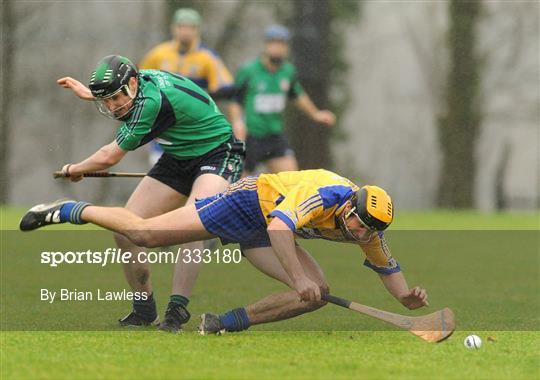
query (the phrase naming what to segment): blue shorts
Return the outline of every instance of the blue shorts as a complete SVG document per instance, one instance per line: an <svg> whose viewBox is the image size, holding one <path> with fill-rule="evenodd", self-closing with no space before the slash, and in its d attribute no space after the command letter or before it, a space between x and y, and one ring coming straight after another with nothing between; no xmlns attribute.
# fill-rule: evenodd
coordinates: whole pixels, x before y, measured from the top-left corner
<svg viewBox="0 0 540 380"><path fill-rule="evenodd" d="M229 186L227 190L216 195L196 201L195 206L201 220L206 230L212 234L218 236L221 240L223 244L234 243L239 243L242 249L266 247L271 246L270 240L266 230L267 226L265 218L260 208L256 185L256 177L246 177Z"/></svg>

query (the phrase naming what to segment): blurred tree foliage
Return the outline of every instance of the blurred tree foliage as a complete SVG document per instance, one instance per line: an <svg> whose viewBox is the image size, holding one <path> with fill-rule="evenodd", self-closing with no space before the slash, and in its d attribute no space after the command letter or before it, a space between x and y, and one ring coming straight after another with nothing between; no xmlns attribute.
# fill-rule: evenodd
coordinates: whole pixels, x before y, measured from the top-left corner
<svg viewBox="0 0 540 380"><path fill-rule="evenodd" d="M476 52L477 38L477 26L481 12L482 1L452 0L449 4L449 20L448 43L450 54L450 68L447 80L446 93L446 112L439 118L439 139L442 156L442 165L440 174L438 200L439 206L453 208L468 208L473 206L475 174L475 148L481 120L480 87L480 78L481 66Z"/></svg>
<svg viewBox="0 0 540 380"><path fill-rule="evenodd" d="M320 108L329 108L329 90L331 78L329 53L330 13L330 1L326 0L317 1L295 1L293 6L292 33L291 47L297 71L298 79L314 102ZM289 113L288 122L290 139L295 150L301 168L313 168L328 167L330 163L330 150L329 146L330 130L323 126L315 126L313 122L298 112Z"/></svg>
<svg viewBox="0 0 540 380"><path fill-rule="evenodd" d="M329 108L337 114L339 124L340 117L350 102L350 85L346 81L348 66L345 56L345 40L344 36L347 26L354 22L358 21L361 10L362 2L358 1L336 0L303 0L293 2L292 8L287 13L284 6L278 8L278 18L282 20L293 30L292 53L300 81L317 106L321 108ZM330 143L333 136L343 137L336 133L336 127L333 131L323 126L317 126L310 120L296 111L287 113L287 130L296 153L301 168L329 168L332 164L330 149Z"/></svg>
<svg viewBox="0 0 540 380"><path fill-rule="evenodd" d="M340 117L350 101L349 86L345 78L348 67L344 54L345 45L344 32L349 23L357 21L361 8L361 1L337 0L302 0L291 2L280 1L268 2L256 2L248 0L240 0L235 3L235 10L231 13L232 17L226 20L223 31L214 47L223 55L227 50L228 44L240 30L241 25L238 21L250 6L269 6L274 7L276 18L282 23L290 27L293 33L292 54L298 70L299 79L318 107L332 109ZM330 147L331 135L335 136L336 132L322 126L316 126L306 117L295 111L287 113L287 130L301 167L305 168L326 167L331 166ZM165 20L170 20L175 10L180 7L194 7L204 15L205 7L211 6L211 2L202 2L194 0L167 0ZM171 26L167 22L163 31L169 36ZM332 89L332 99L329 98Z"/></svg>
<svg viewBox="0 0 540 380"><path fill-rule="evenodd" d="M1 34L2 48L1 63L0 110L1 117L0 124L0 204L6 204L8 196L8 162L10 141L9 124L9 117L10 101L12 88L13 72L12 68L14 44L13 43L14 26L13 9L13 4L11 0L3 0L1 6L2 17Z"/></svg>

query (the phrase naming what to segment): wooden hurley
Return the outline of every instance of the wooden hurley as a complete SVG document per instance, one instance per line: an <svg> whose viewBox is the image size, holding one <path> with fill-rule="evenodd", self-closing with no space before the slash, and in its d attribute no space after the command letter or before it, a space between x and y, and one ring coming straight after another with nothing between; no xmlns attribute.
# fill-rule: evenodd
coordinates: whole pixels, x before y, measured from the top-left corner
<svg viewBox="0 0 540 380"><path fill-rule="evenodd" d="M428 342L439 342L445 339L451 335L455 328L455 317L452 309L446 308L424 316L414 317L410 317L380 310L331 295L323 295L322 299L326 301L372 317L386 322L406 330Z"/></svg>
<svg viewBox="0 0 540 380"><path fill-rule="evenodd" d="M82 174L84 177L97 178L116 177L120 177L137 178L144 177L147 173L137 173L117 172L90 172ZM61 171L54 171L53 174L53 178L66 178L70 176Z"/></svg>

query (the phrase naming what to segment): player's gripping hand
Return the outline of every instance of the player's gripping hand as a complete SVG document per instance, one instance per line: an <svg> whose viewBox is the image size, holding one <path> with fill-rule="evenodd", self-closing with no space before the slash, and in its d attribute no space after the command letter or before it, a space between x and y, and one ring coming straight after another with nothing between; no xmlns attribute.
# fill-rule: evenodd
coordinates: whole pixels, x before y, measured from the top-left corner
<svg viewBox="0 0 540 380"><path fill-rule="evenodd" d="M427 300L428 298L426 290L418 286L417 286L412 289L410 289L409 293L402 297L401 298L401 303L406 307L411 310L417 309L424 306L428 306L429 304Z"/></svg>
<svg viewBox="0 0 540 380"><path fill-rule="evenodd" d="M306 276L304 276L297 281L296 281L294 285L296 290L299 294L301 301L321 301L321 294L319 286L314 282Z"/></svg>
<svg viewBox="0 0 540 380"><path fill-rule="evenodd" d="M74 170L73 171L72 164L67 164L63 166L61 171L64 173L65 177L66 178L70 180L72 182L78 182L82 180L84 178L83 173L79 173Z"/></svg>
<svg viewBox="0 0 540 380"><path fill-rule="evenodd" d="M331 111L325 110L320 110L314 114L314 121L326 125L326 126L331 127L335 125L336 120L336 116Z"/></svg>
<svg viewBox="0 0 540 380"><path fill-rule="evenodd" d="M88 88L83 84L77 80L70 77L64 77L57 80L57 83L61 86L67 89L71 89L75 95L84 100L93 100L95 99L92 94L89 88Z"/></svg>

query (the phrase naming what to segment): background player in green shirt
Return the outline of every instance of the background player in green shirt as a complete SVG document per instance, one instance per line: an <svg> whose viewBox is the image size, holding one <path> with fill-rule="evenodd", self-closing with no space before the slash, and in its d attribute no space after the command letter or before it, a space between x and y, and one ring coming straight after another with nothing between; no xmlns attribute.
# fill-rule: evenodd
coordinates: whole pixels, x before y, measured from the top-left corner
<svg viewBox="0 0 540 380"><path fill-rule="evenodd" d="M290 147L283 133L283 113L288 99L295 99L295 105L314 121L332 127L335 123L335 116L331 111L318 109L303 90L296 77L296 69L291 63L286 61L289 51L289 44L290 34L287 28L278 25L268 27L265 33L265 49L261 57L247 63L238 70L235 80L237 91L236 101L231 108L231 119L235 131L247 130L247 155L244 167L246 174L250 174L259 163L265 163L269 172L293 171L299 168L293 151Z"/></svg>
<svg viewBox="0 0 540 380"><path fill-rule="evenodd" d="M134 150L155 139L162 147L165 152L139 184L126 204L126 208L143 218L155 217L185 205L193 204L196 198L204 198L225 190L228 184L236 181L241 173L245 148L244 143L233 138L231 126L209 95L192 81L179 75L157 70L139 70L126 58L115 54L102 59L93 73L88 87L73 78L67 77L57 80L60 85L71 90L81 99L94 101L102 114L121 121L115 140L99 149L96 153L78 163L65 165L62 169L74 183L83 179L83 173L107 169L121 161L128 151ZM161 328L176 331L190 318L186 307L201 265L191 261L187 264L180 260L175 269L171 298ZM124 326L137 326L155 324L159 321L150 281L150 269L147 263L129 263L124 266L125 277L134 291L145 292L151 295L147 301L133 301L133 311L119 322ZM124 251L137 252L143 250L121 235L115 234L117 245ZM189 250L202 249L202 242L196 242L184 247Z"/></svg>

